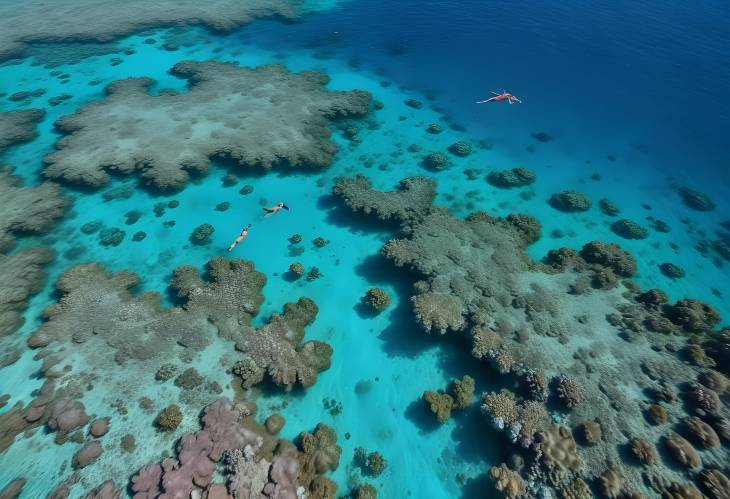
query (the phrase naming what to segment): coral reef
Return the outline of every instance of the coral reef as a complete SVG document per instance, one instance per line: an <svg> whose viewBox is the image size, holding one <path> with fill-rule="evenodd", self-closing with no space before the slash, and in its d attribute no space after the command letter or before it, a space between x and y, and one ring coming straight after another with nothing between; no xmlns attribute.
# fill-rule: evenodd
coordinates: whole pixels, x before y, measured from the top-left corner
<svg viewBox="0 0 730 499"><path fill-rule="evenodd" d="M449 152L457 156L462 157L466 157L470 155L472 151L472 146L468 143L463 141L459 141L452 144L448 147Z"/></svg>
<svg viewBox="0 0 730 499"><path fill-rule="evenodd" d="M423 160L423 164L428 168L436 171L443 170L448 164L448 160L444 154L439 152L433 152L425 156Z"/></svg>
<svg viewBox="0 0 730 499"><path fill-rule="evenodd" d="M256 17L277 16L284 18L295 18L296 14L293 3L283 0L253 0L243 3L230 0L221 0L205 7L196 2L185 0L171 6L154 4L141 0L125 2L81 0L72 9L60 4L51 6L39 0L26 3L21 12L9 5L0 8L2 23L0 31L0 59L20 55L29 44L47 42L105 42L151 27L175 25L202 25L217 30L231 30L244 24Z"/></svg>
<svg viewBox="0 0 730 499"><path fill-rule="evenodd" d="M563 374L562 374L555 379L555 389L558 399L569 409L574 409L581 402L581 391L579 386L575 380Z"/></svg>
<svg viewBox="0 0 730 499"><path fill-rule="evenodd" d="M205 245L211 243L211 238L216 229L211 225L206 223L198 226L194 229L190 236L190 240L192 244L199 245Z"/></svg>
<svg viewBox="0 0 730 499"><path fill-rule="evenodd" d="M228 338L238 334L242 327L247 326L263 300L261 290L266 278L255 270L250 262L215 258L206 265L210 282L203 282L195 268L182 265L173 272L172 289L185 303L184 308L160 308L161 296L151 292L132 296L129 291L139 283L139 277L129 272L110 273L101 264L86 264L74 266L62 274L55 285L62 297L58 303L50 305L44 312L47 321L28 338L30 347L44 347L54 342L69 343L75 348L111 350L117 363L128 359L145 360L156 358L166 358L176 345L194 349L201 349L212 341L216 333ZM103 369L104 358L97 353L88 355L89 368L99 365Z"/></svg>
<svg viewBox="0 0 730 499"><path fill-rule="evenodd" d="M289 267L288 271L297 278L302 277L305 273L305 269L303 265L299 262L293 262Z"/></svg>
<svg viewBox="0 0 730 499"><path fill-rule="evenodd" d="M295 303L286 304L283 315L274 314L266 325L254 332L245 335L236 342L236 349L244 354L244 359L235 363L234 373L241 378L244 387L248 388L260 383L267 374L275 384L290 390L298 382L305 388L315 383L318 373L329 368L332 349L328 344L318 341L302 342L304 335L304 328L313 322L318 312L316 304L308 298L301 298Z"/></svg>
<svg viewBox="0 0 730 499"><path fill-rule="evenodd" d="M472 403L474 399L475 381L471 376L466 375L461 379L454 379L452 382L449 390L453 397L454 403L454 408L459 409L464 409Z"/></svg>
<svg viewBox="0 0 730 499"><path fill-rule="evenodd" d="M730 479L718 469L704 469L699 474L697 479L698 483L702 489L710 499L726 499L730 498Z"/></svg>
<svg viewBox="0 0 730 499"><path fill-rule="evenodd" d="M503 463L498 466L493 466L490 470L489 474L494 481L495 488L502 494L505 499L517 499L525 495L527 488L525 482L519 474L511 470Z"/></svg>
<svg viewBox="0 0 730 499"><path fill-rule="evenodd" d="M676 460L676 462L688 468L698 468L701 464L701 460L699 454L687 440L680 436L673 433L670 433L664 437L664 443L671 456Z"/></svg>
<svg viewBox="0 0 730 499"><path fill-rule="evenodd" d="M32 140L37 136L36 125L45 117L45 111L38 109L27 109L27 110L7 112L0 112L0 153L10 146Z"/></svg>
<svg viewBox="0 0 730 499"><path fill-rule="evenodd" d="M593 497L588 482L600 489L602 472L606 497L652 497L686 481L686 469L699 469L699 456L688 441L714 443L710 427L721 441L730 429L720 393L728 393L720 377L705 373L715 362L720 370L730 356L730 331L715 332L720 317L710 306L689 298L671 304L662 290L643 290L627 279L638 273L635 257L616 245L592 241L578 251L566 247L551 251L543 261L534 261L524 252L531 239L516 224L480 211L461 219L432 204L434 183L410 178L405 187L389 192L374 191L364 177L339 179L334 194L353 210L392 222L396 235L381 248L381 254L396 266L407 269L414 281L410 304L416 321L426 333L458 333L474 357L504 376L500 383L520 390L517 394L508 390L482 394L482 412L515 446L512 469L526 482L529 497ZM677 426L690 440L672 434L663 441L662 461L654 445L669 430L666 425L650 427L646 410L652 403L663 409L666 424L674 425L685 417L685 409L709 426L695 424L690 435L687 425ZM455 406L452 392L431 392L426 398L442 421ZM722 445L702 452L705 467L718 467L727 454ZM693 355L699 362L687 362L686 352L698 352L692 345L706 351L706 356ZM633 455L643 466L624 465L626 455ZM581 441L580 449L568 428L576 428ZM553 395L548 401L550 378L555 380ZM565 377L563 390L558 391L561 374ZM562 412L556 402L573 409ZM576 385L566 380L580 380L580 391Z"/></svg>
<svg viewBox="0 0 730 499"><path fill-rule="evenodd" d="M187 61L175 64L172 74L191 81L187 92L152 95L147 91L154 81L144 78L122 80L109 84L104 100L89 104L74 114L58 120L55 125L67 135L56 142L57 150L46 157L45 177L97 187L109 182L109 172L128 174L136 172L147 182L160 189L177 189L187 184L189 172L206 173L212 157L226 158L242 166L270 168L276 164L304 167L327 167L338 147L330 140L329 120L342 117L364 115L368 110L370 95L364 91L334 92L323 89L329 78L314 72L290 73L283 66L271 65L250 69L228 63Z"/></svg>
<svg viewBox="0 0 730 499"><path fill-rule="evenodd" d="M0 338L7 337L16 331L24 322L22 314L26 307L30 296L39 291L45 278L43 266L52 260L54 253L44 248L27 248L10 255L0 254L0 289L4 290L0 294Z"/></svg>
<svg viewBox="0 0 730 499"><path fill-rule="evenodd" d="M678 191L683 202L687 206L698 211L710 211L714 209L716 205L706 194L682 186Z"/></svg>
<svg viewBox="0 0 730 499"><path fill-rule="evenodd" d="M178 427L182 420L182 414L178 405L172 404L161 411L156 420L157 425L163 430L168 431L174 430Z"/></svg>
<svg viewBox="0 0 730 499"><path fill-rule="evenodd" d="M656 447L650 442L642 438L637 437L632 439L629 444L629 448L633 456L643 465L649 465L655 463L658 459L658 453Z"/></svg>
<svg viewBox="0 0 730 499"><path fill-rule="evenodd" d="M579 212L586 211L591 207L592 203L591 199L584 194L576 191L568 190L553 194L549 200L549 204L555 209L566 212Z"/></svg>
<svg viewBox="0 0 730 499"><path fill-rule="evenodd" d="M371 308L375 311L382 311L386 309L391 303L391 299L387 292L380 288L370 288L366 294L363 298L364 302Z"/></svg>
<svg viewBox="0 0 730 499"><path fill-rule="evenodd" d="M685 276L685 271L678 266L670 262L666 262L659 265L660 270L664 275L673 279L681 278Z"/></svg>
<svg viewBox="0 0 730 499"><path fill-rule="evenodd" d="M620 213L620 209L612 202L607 199L603 198L599 200L599 207L601 212L609 216L616 216Z"/></svg>
<svg viewBox="0 0 730 499"><path fill-rule="evenodd" d="M99 442L94 441L87 444L77 451L73 458L73 468L83 468L93 463L98 459L102 452L102 448Z"/></svg>
<svg viewBox="0 0 730 499"><path fill-rule="evenodd" d="M634 221L627 219L621 219L611 224L611 230L616 234L626 239L644 239L648 237L648 231L643 227Z"/></svg>
<svg viewBox="0 0 730 499"><path fill-rule="evenodd" d="M533 171L527 168L521 167L505 170L490 172L487 177L487 182L496 187L506 189L526 186L535 182L536 177Z"/></svg>
<svg viewBox="0 0 730 499"><path fill-rule="evenodd" d="M65 213L71 203L70 199L64 196L59 186L50 182L43 183L36 187L22 187L19 177L14 176L12 168L2 167L0 171L0 198L2 202L0 206L0 253L7 251L12 247L15 241L15 236L20 233L32 233L39 234L51 228Z"/></svg>
<svg viewBox="0 0 730 499"><path fill-rule="evenodd" d="M353 461L367 476L377 477L384 471L387 466L387 462L379 452L375 451L368 453L363 447L357 447L354 451Z"/></svg>
<svg viewBox="0 0 730 499"><path fill-rule="evenodd" d="M353 211L361 212L367 215L373 214L381 220L405 220L425 210L429 209L436 194L436 186L432 180L422 177L411 177L400 181L397 190L392 192L381 192L373 190L370 183L366 177L360 175L350 178L339 178L333 188L333 194L341 199Z"/></svg>
<svg viewBox="0 0 730 499"><path fill-rule="evenodd" d="M443 423L447 421L451 415L451 411L454 406L454 400L449 394L430 391L424 391L422 398L428 405L429 409L435 416L439 423Z"/></svg>

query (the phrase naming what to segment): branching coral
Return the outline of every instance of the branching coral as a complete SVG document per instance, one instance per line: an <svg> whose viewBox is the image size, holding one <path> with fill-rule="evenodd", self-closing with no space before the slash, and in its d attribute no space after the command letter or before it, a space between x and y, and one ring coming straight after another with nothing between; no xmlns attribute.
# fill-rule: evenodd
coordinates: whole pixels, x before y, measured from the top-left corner
<svg viewBox="0 0 730 499"><path fill-rule="evenodd" d="M432 391L424 391L422 398L428 405L430 411L435 415L438 422L442 423L446 422L449 418L454 405L454 400L449 394Z"/></svg>
<svg viewBox="0 0 730 499"><path fill-rule="evenodd" d="M339 178L333 188L333 194L341 199L353 211L362 212L367 215L372 214L376 216L381 220L405 220L425 210L429 209L436 194L436 186L432 180L422 177L411 177L401 180L396 191L390 192L381 192L373 190L370 183L366 177L360 175L350 178Z"/></svg>
<svg viewBox="0 0 730 499"><path fill-rule="evenodd" d="M482 403L481 408L482 412L490 417L494 427L500 430L505 430L512 442L517 442L524 447L528 447L533 443L535 433L548 427L550 420L543 404L535 401L517 402L512 392L504 390L499 393L487 393L482 395Z"/></svg>

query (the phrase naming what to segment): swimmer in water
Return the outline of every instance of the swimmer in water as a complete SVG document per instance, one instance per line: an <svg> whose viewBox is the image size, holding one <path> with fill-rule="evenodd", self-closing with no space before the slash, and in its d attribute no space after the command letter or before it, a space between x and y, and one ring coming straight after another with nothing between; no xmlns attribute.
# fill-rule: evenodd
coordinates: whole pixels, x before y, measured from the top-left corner
<svg viewBox="0 0 730 499"><path fill-rule="evenodd" d="M494 96L488 99L476 102L477 104L493 102L498 102L503 100L507 100L510 105L516 102L521 103L523 102L515 96L503 90L502 94L493 92Z"/></svg>
<svg viewBox="0 0 730 499"><path fill-rule="evenodd" d="M251 227L251 224L250 224L244 228L236 239L233 241L228 249L229 252L233 249L247 237L249 228Z"/></svg>
<svg viewBox="0 0 730 499"><path fill-rule="evenodd" d="M285 210L289 211L289 207L284 203L280 202L275 205L275 206L271 208L268 208L264 207L263 210L267 213L262 217L265 218L277 214L281 209L285 209Z"/></svg>

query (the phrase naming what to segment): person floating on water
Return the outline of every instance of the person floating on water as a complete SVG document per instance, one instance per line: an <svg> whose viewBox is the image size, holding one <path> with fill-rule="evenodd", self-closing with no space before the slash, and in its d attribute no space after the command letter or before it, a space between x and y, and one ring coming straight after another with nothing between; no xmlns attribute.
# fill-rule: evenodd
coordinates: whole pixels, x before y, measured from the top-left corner
<svg viewBox="0 0 730 499"><path fill-rule="evenodd" d="M507 100L510 105L516 102L521 103L523 102L515 96L503 90L503 93L490 92L495 95L485 100L475 102L478 104L493 102L498 102L503 100Z"/></svg>
<svg viewBox="0 0 730 499"><path fill-rule="evenodd" d="M267 213L262 217L265 218L274 215L279 212L282 208L288 211L289 211L289 207L284 203L282 202L278 202L274 207L270 208L263 207L263 210Z"/></svg>
<svg viewBox="0 0 730 499"><path fill-rule="evenodd" d="M236 239L233 241L228 249L229 252L233 249L248 236L248 231L251 226L251 224L250 224L244 228Z"/></svg>

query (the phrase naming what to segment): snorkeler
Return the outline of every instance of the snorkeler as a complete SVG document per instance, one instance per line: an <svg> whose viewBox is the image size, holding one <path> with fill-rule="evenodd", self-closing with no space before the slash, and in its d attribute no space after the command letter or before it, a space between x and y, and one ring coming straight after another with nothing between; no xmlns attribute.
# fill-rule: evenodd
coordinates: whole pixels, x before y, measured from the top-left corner
<svg viewBox="0 0 730 499"><path fill-rule="evenodd" d="M289 207L284 203L282 202L278 202L273 208L269 208L263 207L263 210L267 213L262 218L266 218L275 214L279 212L282 208L288 211L289 211Z"/></svg>
<svg viewBox="0 0 730 499"><path fill-rule="evenodd" d="M523 102L515 96L503 90L501 94L494 92L490 92L495 95L488 99L476 102L477 104L493 102L498 102L503 100L507 100L510 105L516 102L521 103Z"/></svg>
<svg viewBox="0 0 730 499"><path fill-rule="evenodd" d="M249 228L251 227L251 224L250 224L244 228L236 239L233 241L228 249L229 252L233 249L241 242L247 237Z"/></svg>

